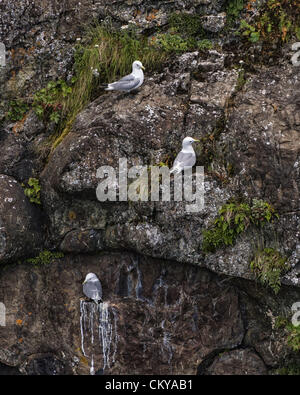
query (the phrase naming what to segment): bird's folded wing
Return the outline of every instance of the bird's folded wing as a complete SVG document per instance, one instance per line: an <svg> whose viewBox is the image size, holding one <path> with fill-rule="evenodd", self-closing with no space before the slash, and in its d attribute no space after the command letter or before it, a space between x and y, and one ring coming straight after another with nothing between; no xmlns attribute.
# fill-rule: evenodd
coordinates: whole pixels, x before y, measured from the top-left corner
<svg viewBox="0 0 300 395"><path fill-rule="evenodd" d="M116 82L109 84L112 87L117 90L131 90L138 86L140 82L140 79L130 75L123 77L122 79Z"/></svg>
<svg viewBox="0 0 300 395"><path fill-rule="evenodd" d="M135 79L134 75L133 74L129 74L123 77L119 80L116 82L125 81L131 81Z"/></svg>
<svg viewBox="0 0 300 395"><path fill-rule="evenodd" d="M176 158L173 165L173 168L178 167L179 164L181 168L185 167L192 166L195 164L195 154L191 153L187 153L179 152L179 153Z"/></svg>
<svg viewBox="0 0 300 395"><path fill-rule="evenodd" d="M85 295L92 299L101 299L102 297L102 288L100 282L95 283L95 282L90 281L90 282L85 283L83 287L83 292L84 290Z"/></svg>

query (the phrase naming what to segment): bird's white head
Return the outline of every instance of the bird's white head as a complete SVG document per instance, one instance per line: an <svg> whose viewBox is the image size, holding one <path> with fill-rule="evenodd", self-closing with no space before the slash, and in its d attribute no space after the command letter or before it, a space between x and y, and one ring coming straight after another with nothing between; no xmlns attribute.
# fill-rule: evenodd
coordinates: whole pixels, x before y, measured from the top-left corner
<svg viewBox="0 0 300 395"><path fill-rule="evenodd" d="M185 147L189 146L190 145L194 142L198 142L200 141L191 137L185 137L182 142L182 146Z"/></svg>
<svg viewBox="0 0 300 395"><path fill-rule="evenodd" d="M138 70L142 69L145 70L145 69L141 62L137 60L133 62L132 66L132 70Z"/></svg>
<svg viewBox="0 0 300 395"><path fill-rule="evenodd" d="M93 273L88 273L86 276L85 280L84 280L83 284L90 280L95 279L97 279L97 276Z"/></svg>

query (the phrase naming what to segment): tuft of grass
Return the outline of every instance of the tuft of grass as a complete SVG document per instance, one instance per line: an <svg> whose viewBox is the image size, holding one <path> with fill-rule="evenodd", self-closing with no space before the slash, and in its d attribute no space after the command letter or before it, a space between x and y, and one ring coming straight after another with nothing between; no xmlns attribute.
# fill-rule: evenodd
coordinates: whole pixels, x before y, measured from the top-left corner
<svg viewBox="0 0 300 395"><path fill-rule="evenodd" d="M262 284L267 286L271 288L276 295L279 292L281 285L280 277L290 269L290 266L287 262L287 258L282 256L279 251L278 251L273 248L265 248L257 250L253 260L251 261L250 266L251 270L254 272L257 278Z"/></svg>
<svg viewBox="0 0 300 395"><path fill-rule="evenodd" d="M132 62L139 59L143 64L148 72L160 69L167 56L166 52L160 50L151 44L146 36L138 35L136 31L131 27L125 30L118 31L108 25L103 25L97 24L87 28L84 38L75 46L74 65L75 76L71 95L67 95L62 102L61 117L58 128L53 140L52 150L56 147L68 133L76 116L96 95L100 93L100 86L103 82L108 83L113 81L122 76L131 72Z"/></svg>

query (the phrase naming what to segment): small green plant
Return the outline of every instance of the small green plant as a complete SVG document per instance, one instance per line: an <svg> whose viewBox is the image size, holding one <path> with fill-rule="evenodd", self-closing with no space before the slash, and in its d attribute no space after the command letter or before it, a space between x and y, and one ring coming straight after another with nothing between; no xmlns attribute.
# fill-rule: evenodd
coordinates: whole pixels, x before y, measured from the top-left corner
<svg viewBox="0 0 300 395"><path fill-rule="evenodd" d="M181 53L198 49L202 51L213 48L210 40L205 39L205 33L202 24L200 15L185 13L172 13L168 19L168 31L166 32L157 34L154 38L153 45L168 53Z"/></svg>
<svg viewBox="0 0 300 395"><path fill-rule="evenodd" d="M27 181L28 187L25 187L25 183L21 185L23 186L25 195L29 198L30 202L33 203L40 205L41 203L40 196L40 192L41 186L40 188L39 180L35 178L29 178L28 183Z"/></svg>
<svg viewBox="0 0 300 395"><path fill-rule="evenodd" d="M156 46L160 48L164 51L168 53L177 53L186 52L195 48L196 44L195 40L190 39L188 40L184 39L181 35L173 33L161 33L156 36L155 46Z"/></svg>
<svg viewBox="0 0 300 395"><path fill-rule="evenodd" d="M52 81L47 84L46 88L44 88L39 91L34 95L33 108L38 117L46 122L48 121L52 121L58 124L61 118L63 106L62 102L72 91L72 87L62 80Z"/></svg>
<svg viewBox="0 0 300 395"><path fill-rule="evenodd" d="M278 215L270 204L261 200L253 199L252 205L233 201L222 206L219 212L219 216L216 218L211 227L203 232L203 243L202 247L204 252L213 252L217 249L223 246L233 245L238 235L246 230L251 225L262 227L267 222L269 222L275 218L278 218Z"/></svg>
<svg viewBox="0 0 300 395"><path fill-rule="evenodd" d="M21 100L15 100L9 102L9 109L6 114L6 118L7 120L16 122L22 120L25 114L29 109L29 105L23 101Z"/></svg>
<svg viewBox="0 0 300 395"><path fill-rule="evenodd" d="M254 43L260 40L260 31L257 31L255 27L249 24L244 20L241 20L240 27L240 31L242 31L242 36L243 36L247 37L250 42Z"/></svg>
<svg viewBox="0 0 300 395"><path fill-rule="evenodd" d="M254 43L260 40L266 42L275 42L279 43L288 41L292 36L296 36L299 40L300 34L300 13L299 0L267 0L261 7L258 15L253 23L249 24L246 20L242 19L240 26L239 33L248 38L248 40Z"/></svg>
<svg viewBox="0 0 300 395"><path fill-rule="evenodd" d="M300 351L300 326L296 327L291 324L288 326L289 334L287 338L287 343L292 350L298 352Z"/></svg>
<svg viewBox="0 0 300 395"><path fill-rule="evenodd" d="M247 81L245 75L245 71L244 69L240 69L238 73L238 77L236 85L235 92L240 92L238 91L242 90L242 89L246 82Z"/></svg>
<svg viewBox="0 0 300 395"><path fill-rule="evenodd" d="M276 295L279 292L281 285L280 277L290 269L290 266L287 262L287 258L282 256L279 251L272 248L265 248L263 249L259 249L256 253L253 260L251 261L250 266L251 269L255 274L258 279L262 284L267 286L271 288Z"/></svg>
<svg viewBox="0 0 300 395"><path fill-rule="evenodd" d="M277 375L300 375L300 364L296 365L292 364L289 364L289 365L276 369L274 373Z"/></svg>
<svg viewBox="0 0 300 395"><path fill-rule="evenodd" d="M44 250L37 256L36 257L27 259L26 262L30 263L34 265L42 265L49 264L55 259L59 259L64 257L64 254L61 252L53 252L46 250Z"/></svg>
<svg viewBox="0 0 300 395"><path fill-rule="evenodd" d="M290 322L287 318L281 317L277 317L276 321L275 322L275 326L277 329L282 328L285 330L286 336L287 344L293 351L298 352L300 351L300 325L296 326L293 325L291 321Z"/></svg>
<svg viewBox="0 0 300 395"><path fill-rule="evenodd" d="M244 8L245 6L246 1L244 0L229 0L226 10L227 20L227 26L229 27L233 26L234 23Z"/></svg>

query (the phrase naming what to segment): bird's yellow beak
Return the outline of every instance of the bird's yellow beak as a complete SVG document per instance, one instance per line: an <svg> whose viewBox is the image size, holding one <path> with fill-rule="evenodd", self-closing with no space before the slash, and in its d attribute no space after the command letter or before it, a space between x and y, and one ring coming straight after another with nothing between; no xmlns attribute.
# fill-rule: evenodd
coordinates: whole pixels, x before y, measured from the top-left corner
<svg viewBox="0 0 300 395"><path fill-rule="evenodd" d="M85 281L81 284L85 284L87 282Z"/></svg>
<svg viewBox="0 0 300 395"><path fill-rule="evenodd" d="M143 66L140 67L145 71L145 67Z"/></svg>
<svg viewBox="0 0 300 395"><path fill-rule="evenodd" d="M200 142L200 140L196 139L193 140L196 142Z"/></svg>

